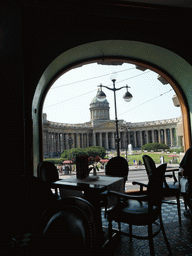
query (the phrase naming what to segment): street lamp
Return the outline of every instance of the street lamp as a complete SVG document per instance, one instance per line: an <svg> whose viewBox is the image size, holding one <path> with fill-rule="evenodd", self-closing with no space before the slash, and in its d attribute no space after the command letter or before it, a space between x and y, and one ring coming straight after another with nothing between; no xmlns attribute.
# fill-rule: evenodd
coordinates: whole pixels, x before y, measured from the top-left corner
<svg viewBox="0 0 192 256"><path fill-rule="evenodd" d="M127 161L127 156L128 144L129 140L128 139L128 133L130 132L130 128L128 126L126 134L126 140L127 138L126 143L126 159Z"/></svg>
<svg viewBox="0 0 192 256"><path fill-rule="evenodd" d="M116 133L115 140L116 142L117 156L120 156L119 143L120 140L118 130L118 123L117 114L116 97L116 91L122 89L122 88L126 88L127 90L125 94L123 95L123 99L127 102L131 101L132 97L133 97L129 91L128 93L128 88L131 88L128 85L120 87L121 88L116 88L115 85L117 73L115 72L111 74L110 78L113 83L113 88L108 87L101 84L97 87L101 87L98 90L96 97L97 97L99 101L104 101L106 97L105 93L102 91L102 87L106 88L114 92L114 97L115 115Z"/></svg>

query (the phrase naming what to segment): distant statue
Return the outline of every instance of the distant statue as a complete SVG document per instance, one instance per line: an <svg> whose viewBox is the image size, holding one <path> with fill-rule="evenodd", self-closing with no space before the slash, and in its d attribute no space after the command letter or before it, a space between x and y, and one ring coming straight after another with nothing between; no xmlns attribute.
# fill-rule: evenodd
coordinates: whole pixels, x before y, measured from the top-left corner
<svg viewBox="0 0 192 256"><path fill-rule="evenodd" d="M160 164L163 164L164 162L164 156L160 156Z"/></svg>
<svg viewBox="0 0 192 256"><path fill-rule="evenodd" d="M129 144L128 147L128 155L132 155L133 153L132 144Z"/></svg>

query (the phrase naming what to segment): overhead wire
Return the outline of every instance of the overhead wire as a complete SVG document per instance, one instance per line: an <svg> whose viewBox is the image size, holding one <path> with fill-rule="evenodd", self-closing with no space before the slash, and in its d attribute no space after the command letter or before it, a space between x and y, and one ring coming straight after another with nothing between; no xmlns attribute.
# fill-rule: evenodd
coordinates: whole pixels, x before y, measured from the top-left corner
<svg viewBox="0 0 192 256"><path fill-rule="evenodd" d="M119 113L119 116L130 111L135 109L151 101L164 95L172 91L172 89L170 89L170 90L159 95L151 99L146 101L147 102L144 102L139 105L135 107L133 107L133 108L121 113L120 115Z"/></svg>
<svg viewBox="0 0 192 256"><path fill-rule="evenodd" d="M70 83L62 85L57 86L50 89L55 89L66 86L71 85L78 83L79 83L91 80L102 77L107 76L108 76L112 73L107 73L109 74L105 74L98 76L89 78L78 81L77 81ZM124 72L130 70L135 69L135 67L127 69L124 70L118 71L116 73Z"/></svg>
<svg viewBox="0 0 192 256"><path fill-rule="evenodd" d="M62 103L65 102L69 101L70 100L74 100L72 99L78 98L87 94L91 93L95 91L95 89L91 91L90 91L74 97L67 99L64 100L56 103L49 106L43 108L46 109ZM150 69L149 71L145 72L144 73L133 76L126 79L121 80L115 83L119 83L127 80L132 79L139 76L143 75L147 73L152 72ZM73 83L77 83L79 82L75 82ZM71 84L66 84L69 85ZM111 85L106 85L109 86Z"/></svg>
<svg viewBox="0 0 192 256"><path fill-rule="evenodd" d="M133 109L130 109L122 113L118 114L118 116L122 115L123 114L133 110L149 102L162 96L172 91L172 89L170 89L170 90L159 95L153 98L148 100L137 106L132 108ZM107 120L104 124L98 125L97 128L101 127L105 124L107 124L111 122L112 121L114 120Z"/></svg>

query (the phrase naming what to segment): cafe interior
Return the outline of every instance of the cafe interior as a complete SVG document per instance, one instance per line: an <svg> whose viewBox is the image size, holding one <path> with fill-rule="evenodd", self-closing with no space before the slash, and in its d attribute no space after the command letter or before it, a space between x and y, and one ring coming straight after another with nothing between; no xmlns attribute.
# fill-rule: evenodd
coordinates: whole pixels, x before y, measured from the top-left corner
<svg viewBox="0 0 192 256"><path fill-rule="evenodd" d="M187 207L192 208L191 198L183 194L166 194L164 203L162 193L169 188L163 185L167 166L163 164L157 168L151 165L154 171L150 176L146 189L137 193L125 193L119 183L124 184L129 177L127 161L112 162L111 166L120 173L125 169L126 174L120 175L110 174L99 180L90 180L85 184L82 177L62 183L55 173L54 166L48 167L48 177L45 167L39 168L43 160L42 115L42 108L47 93L56 79L70 70L91 63L98 63L105 65L119 65L123 63L131 63L155 71L171 85L180 102L183 124L184 152L191 148L192 109L192 8L190 0L171 1L151 0L112 0L100 1L56 0L22 1L7 0L1 2L0 12L1 92L1 226L1 255L149 255L192 255L191 219L184 216L183 212ZM109 207L110 198L116 198L116 204ZM86 160L79 161L80 170L85 165ZM64 193L69 190L74 192L72 196ZM148 166L146 161L146 172Z"/></svg>

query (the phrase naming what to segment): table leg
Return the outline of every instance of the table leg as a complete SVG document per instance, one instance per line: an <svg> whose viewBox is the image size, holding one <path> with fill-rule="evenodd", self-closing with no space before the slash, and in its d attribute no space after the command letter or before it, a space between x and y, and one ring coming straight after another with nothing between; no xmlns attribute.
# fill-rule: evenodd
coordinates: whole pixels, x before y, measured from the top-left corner
<svg viewBox="0 0 192 256"><path fill-rule="evenodd" d="M90 202L93 206L96 212L97 223L96 221L96 223L98 231L98 241L101 249L103 240L102 238L103 234L102 229L102 222L101 215L100 198L100 193L96 193L95 191L91 190L86 192L85 193L85 199Z"/></svg>

